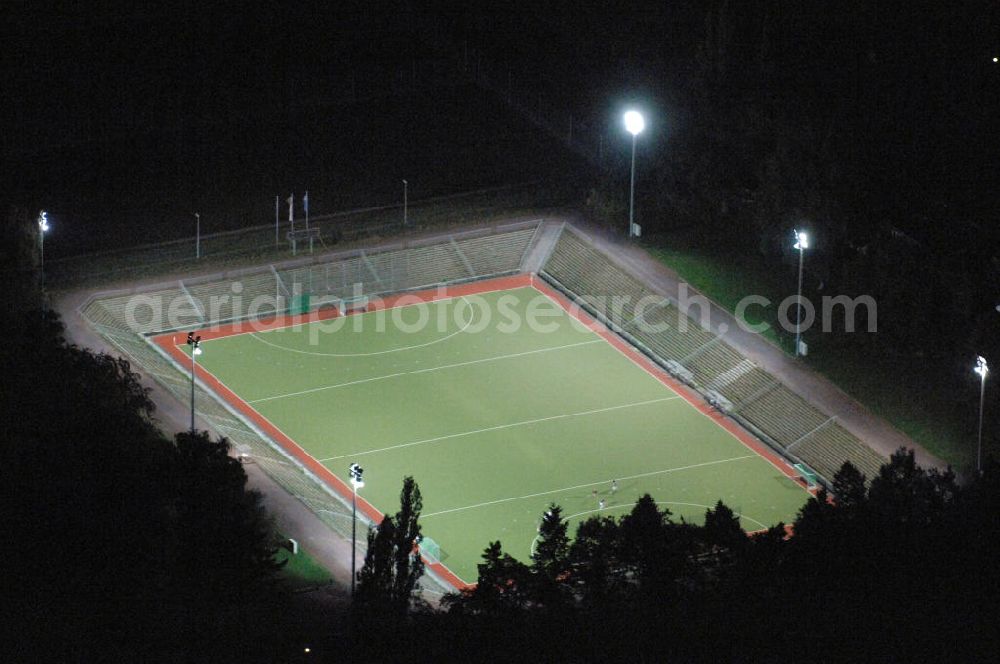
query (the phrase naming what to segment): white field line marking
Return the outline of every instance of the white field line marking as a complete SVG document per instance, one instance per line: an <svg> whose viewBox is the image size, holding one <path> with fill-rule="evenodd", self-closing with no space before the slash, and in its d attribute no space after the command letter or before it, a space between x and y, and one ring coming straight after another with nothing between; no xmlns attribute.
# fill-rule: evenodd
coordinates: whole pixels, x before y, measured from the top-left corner
<svg viewBox="0 0 1000 664"><path fill-rule="evenodd" d="M365 353L330 353L297 349L280 345L267 340L260 336L262 334L300 326L295 325L265 331L260 333L256 332L249 333L251 337L260 342L280 350L302 354L324 357L365 357L399 352L421 348L443 342L463 332L471 326L475 319L475 308L473 308L468 320L463 327L445 336L426 343ZM377 313L377 311L391 311L398 308L394 307L386 310L378 310L366 313ZM468 300L463 296L459 300L468 304ZM317 321L311 321L300 325L312 324ZM416 306L420 303L406 306ZM433 303L421 303L425 305ZM401 309L406 307L397 307Z"/></svg>
<svg viewBox="0 0 1000 664"><path fill-rule="evenodd" d="M266 397L247 401L247 403L256 403L317 392L402 376L437 371L445 369L530 355L603 342L603 339L587 341L547 348L537 349L516 353L474 360L466 362L440 366L406 372L402 372L351 381Z"/></svg>
<svg viewBox="0 0 1000 664"><path fill-rule="evenodd" d="M599 343L604 343L603 339L598 338L593 340L573 343L560 346L533 350L486 358L429 368L412 371L407 373L417 374L436 371L475 364L500 360L524 356L552 351Z"/></svg>
<svg viewBox="0 0 1000 664"><path fill-rule="evenodd" d="M403 309L423 305L429 305L441 302L449 302L453 300L465 299L468 295L450 295L424 301L416 302L379 309L374 309L350 315L362 317L372 315L380 311L386 312L396 309ZM286 329L303 327L311 324L316 321L300 321L257 332L252 331L238 332L215 339L203 341L203 343L220 339L246 335L265 334ZM481 295L525 289L537 290L531 285L513 287L501 287L478 291L469 295Z"/></svg>
<svg viewBox="0 0 1000 664"><path fill-rule="evenodd" d="M779 470L785 478L792 482L795 486L810 495L808 488L797 482L786 474L786 469L766 455L758 453L745 441L738 435L714 419L710 413L703 410L692 403L688 402L686 397L681 397L700 415L708 419L745 447L750 449L766 463ZM673 387L663 381L660 376L639 362L612 342L608 341L611 346L627 359L651 376L673 393L680 394ZM634 349L635 347L599 321L594 319L599 324L611 335L618 338L626 346ZM531 287L557 304L562 310L566 311L561 304L542 291L532 285ZM738 426L749 436L756 438L741 425L737 422ZM589 318L594 318L578 307ZM582 325L587 325L585 321L580 321ZM576 317L567 311L571 318ZM635 348L636 353L642 353ZM669 380L674 380L671 376Z"/></svg>
<svg viewBox="0 0 1000 664"><path fill-rule="evenodd" d="M404 372L356 380L338 384L330 385L277 395L247 401L247 403L257 403L312 393L327 390L382 380L405 375L410 372Z"/></svg>
<svg viewBox="0 0 1000 664"><path fill-rule="evenodd" d="M403 448L446 440L515 427L580 416L594 414L670 401L681 398L678 395L650 400L572 413L563 414L528 420L452 434L375 449L330 457L318 460L323 462L378 453Z"/></svg>
<svg viewBox="0 0 1000 664"><path fill-rule="evenodd" d="M420 515L424 518L503 503L532 498L608 484L611 480L603 479L602 480L578 485L513 497L509 497L440 511ZM625 481L663 474L676 472L741 460L755 458L755 453L741 456L655 471L617 478L620 481Z"/></svg>

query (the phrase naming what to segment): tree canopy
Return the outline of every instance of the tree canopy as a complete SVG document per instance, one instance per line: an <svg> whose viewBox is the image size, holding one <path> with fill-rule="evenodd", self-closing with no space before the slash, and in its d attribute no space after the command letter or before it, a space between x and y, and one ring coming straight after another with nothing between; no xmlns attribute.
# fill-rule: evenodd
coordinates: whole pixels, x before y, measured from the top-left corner
<svg viewBox="0 0 1000 664"><path fill-rule="evenodd" d="M154 405L126 360L84 350L65 343L59 321L49 311L32 310L17 314L20 333L6 339L0 351L0 370L4 373L0 466L5 526L3 586L8 603L8 637L2 646L10 661L62 659L71 651L77 658L133 660L163 656L228 659L236 653L264 659L281 637L261 627L265 607L283 607L285 597L274 584L276 539L258 493L248 490L245 469L228 454L230 445L203 432L179 434L172 440L160 433L153 418ZM256 655L249 654L251 632L261 639Z"/></svg>
<svg viewBox="0 0 1000 664"><path fill-rule="evenodd" d="M367 546L364 564L358 574L358 583L355 599L356 609L367 617L380 616L405 615L416 599L417 584L424 571L424 564L417 549L421 534L419 518L422 507L422 499L419 487L411 475L404 478L400 496L400 508L395 517L385 514L379 526L368 529Z"/></svg>

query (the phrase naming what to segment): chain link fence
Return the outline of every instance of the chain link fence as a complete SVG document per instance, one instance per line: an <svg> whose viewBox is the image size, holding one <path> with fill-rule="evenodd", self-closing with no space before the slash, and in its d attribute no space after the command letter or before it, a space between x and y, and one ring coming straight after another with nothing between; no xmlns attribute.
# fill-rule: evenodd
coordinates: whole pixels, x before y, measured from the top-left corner
<svg viewBox="0 0 1000 664"><path fill-rule="evenodd" d="M283 204L278 222L219 233L45 261L46 283L53 290L99 286L215 267L255 266L265 262L286 260L294 255L288 236L291 227L287 219L287 206ZM554 180L483 189L427 199L396 205L364 208L314 216L309 221L310 228L317 229L318 238L314 243L314 251L325 253L332 249L377 243L381 238L414 235L478 221L485 222L535 214L539 209L556 208L570 203L575 195L571 180ZM308 254L308 242L298 240L296 255ZM295 230L305 230L305 219L295 219Z"/></svg>

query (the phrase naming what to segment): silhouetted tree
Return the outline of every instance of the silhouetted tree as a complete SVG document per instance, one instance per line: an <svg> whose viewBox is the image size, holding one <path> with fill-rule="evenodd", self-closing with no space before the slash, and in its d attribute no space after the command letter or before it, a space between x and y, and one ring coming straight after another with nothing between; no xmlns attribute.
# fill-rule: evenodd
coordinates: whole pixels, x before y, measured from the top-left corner
<svg viewBox="0 0 1000 664"><path fill-rule="evenodd" d="M395 560L393 596L401 610L411 604L417 584L424 571L424 563L417 550L417 545L421 537L421 527L419 523L419 517L422 510L422 497L419 487L411 475L404 478L400 496L400 508L395 517Z"/></svg>
<svg viewBox="0 0 1000 664"><path fill-rule="evenodd" d="M833 478L833 490L839 507L849 512L856 512L862 509L867 501L867 489L865 475L849 462L845 461Z"/></svg>
<svg viewBox="0 0 1000 664"><path fill-rule="evenodd" d="M185 590L214 602L224 598L234 602L258 588L260 583L271 578L280 567L273 559L278 549L278 541L269 518L263 509L260 493L246 489L247 477L241 463L230 455L230 444L226 438L212 440L207 432L187 432L176 435L175 442L177 452L175 512L178 520L177 530L178 540L174 559Z"/></svg>
<svg viewBox="0 0 1000 664"><path fill-rule="evenodd" d="M41 272L39 263L40 241L39 236L40 230L35 217L25 209L10 207L4 210L4 216L0 221L0 283L5 284L0 300L2 304L0 311L5 330L9 336L14 332L13 327L24 321L23 312L41 307L43 301Z"/></svg>
<svg viewBox="0 0 1000 664"><path fill-rule="evenodd" d="M214 659L239 655L266 659L279 635L267 626L276 624L272 612L284 610L284 595L271 583L275 572L273 532L256 493L247 490L243 466L228 456L228 442L210 440L206 434L183 434L171 442L156 427L149 395L126 360L66 345L57 316L35 310L24 314L19 333L0 346L0 368L6 377L4 397L0 402L3 443L0 447L0 483L5 487L4 522L6 527L4 597L11 598L9 627L21 636L2 645L14 651L8 662L73 657L84 659ZM256 638L255 655L248 655L250 633Z"/></svg>
<svg viewBox="0 0 1000 664"><path fill-rule="evenodd" d="M364 563L358 575L358 585L355 600L358 609L369 616L380 614L405 615L413 604L417 584L424 571L424 564L417 551L421 528L418 521L423 505L419 487L412 477L406 476L400 494L400 509L393 518L387 513L377 528L370 529L367 538L368 546Z"/></svg>
<svg viewBox="0 0 1000 664"><path fill-rule="evenodd" d="M580 523L569 549L569 558L572 571L570 581L574 589L585 605L598 606L614 594L621 591L622 582L618 559L619 549L618 543L619 537L617 522L611 517L593 517Z"/></svg>
<svg viewBox="0 0 1000 664"><path fill-rule="evenodd" d="M486 548L482 556L483 562L478 565L478 575L476 587L460 594L448 596L446 603L457 610L465 609L475 612L497 615L523 609L530 600L532 588L529 568L503 551L500 541L494 541Z"/></svg>
<svg viewBox="0 0 1000 664"><path fill-rule="evenodd" d="M620 559L623 565L623 571L639 582L640 586L651 591L664 591L670 579L675 578L685 564L679 559L674 544L667 536L667 528L671 514L669 510L660 511L649 494L645 494L637 500L631 512L622 518L618 527Z"/></svg>
<svg viewBox="0 0 1000 664"><path fill-rule="evenodd" d="M733 551L741 550L748 542L747 534L741 527L739 517L727 506L720 499L716 504L715 508L706 510L705 519L703 529L703 535L707 543L727 548Z"/></svg>
<svg viewBox="0 0 1000 664"><path fill-rule="evenodd" d="M949 470L942 474L935 469L925 470L917 466L913 450L901 449L893 453L888 463L882 466L878 475L871 482L868 496L870 508L883 520L899 525L909 524L926 525L940 516L942 508L954 499L957 490L953 473Z"/></svg>
<svg viewBox="0 0 1000 664"><path fill-rule="evenodd" d="M563 597L563 588L569 568L568 554L569 542L566 522L562 519L562 509L553 503L542 516L534 549L532 553L532 570L535 586L534 597L539 603L549 606L559 603Z"/></svg>
<svg viewBox="0 0 1000 664"><path fill-rule="evenodd" d="M354 600L356 605L368 610L377 609L381 611L389 611L393 591L395 567L395 548L396 530L393 518L386 513L377 527L369 528L367 535L367 545L364 563L358 574L358 583Z"/></svg>

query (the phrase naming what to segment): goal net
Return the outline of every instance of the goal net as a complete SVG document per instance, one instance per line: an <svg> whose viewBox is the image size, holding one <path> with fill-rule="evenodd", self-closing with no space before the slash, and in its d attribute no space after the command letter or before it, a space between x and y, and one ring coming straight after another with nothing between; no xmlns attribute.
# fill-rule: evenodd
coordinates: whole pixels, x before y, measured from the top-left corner
<svg viewBox="0 0 1000 664"><path fill-rule="evenodd" d="M440 547L432 538L424 536L419 542L418 546L420 554L431 564L439 563L441 558L441 552Z"/></svg>

